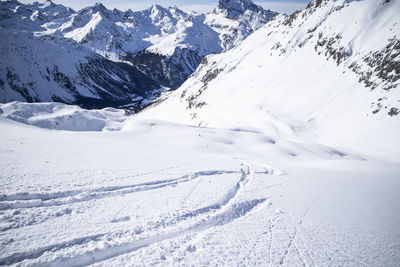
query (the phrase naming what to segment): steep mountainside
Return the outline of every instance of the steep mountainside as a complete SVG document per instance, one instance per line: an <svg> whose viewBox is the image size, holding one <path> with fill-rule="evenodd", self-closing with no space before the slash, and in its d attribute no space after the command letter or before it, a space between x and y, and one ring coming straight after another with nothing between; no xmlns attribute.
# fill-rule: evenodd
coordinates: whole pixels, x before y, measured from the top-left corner
<svg viewBox="0 0 400 267"><path fill-rule="evenodd" d="M323 144L327 143L362 153L374 152L374 156L394 154L399 158L400 146L393 150L393 140L398 140L400 101L399 85L400 81L399 53L400 19L397 14L400 9L399 1L378 1L374 0L352 1L325 1L317 0L311 2L305 10L295 13L289 17L280 16L252 35L237 47L223 54L208 56L192 77L160 105L150 108L138 116L146 118L155 118L213 127L256 128L266 133L297 140L310 139Z"/></svg>
<svg viewBox="0 0 400 267"><path fill-rule="evenodd" d="M15 100L33 102L54 101L77 104L85 108L112 106L118 106L135 103L137 107L149 102L159 90L161 86L152 79L145 75L129 64L112 61L73 41L62 37L40 34L45 29L45 25L54 21L63 20L73 14L72 10L48 1L42 4L36 3L29 5L23 5L17 1L0 2L0 63L0 102L7 102Z"/></svg>
<svg viewBox="0 0 400 267"><path fill-rule="evenodd" d="M71 41L47 36L38 37L28 32L17 32L0 29L0 59L1 63L0 70L0 102L7 102L15 100L33 102L54 101L68 103L74 103L86 108L110 106L119 106L133 103L137 100L139 106L141 100L151 98L155 91L161 86L129 64L111 61Z"/></svg>

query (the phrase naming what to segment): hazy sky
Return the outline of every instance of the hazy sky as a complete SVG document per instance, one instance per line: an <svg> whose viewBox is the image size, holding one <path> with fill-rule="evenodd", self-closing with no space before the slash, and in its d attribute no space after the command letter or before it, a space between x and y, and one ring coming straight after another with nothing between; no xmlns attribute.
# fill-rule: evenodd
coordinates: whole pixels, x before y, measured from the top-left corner
<svg viewBox="0 0 400 267"><path fill-rule="evenodd" d="M71 7L76 10L95 4L97 2L102 2L108 9L116 8L123 10L131 9L134 10L140 10L148 8L153 4L158 4L167 7L175 5L187 12L194 10L200 12L204 12L213 10L216 7L218 0L146 0L148 1L140 0L52 0L56 3ZM256 3L264 7L264 8L286 13L289 14L296 10L303 9L310 0L252 0ZM31 3L35 0L19 0L20 2L27 3ZM45 0L39 0L40 3Z"/></svg>

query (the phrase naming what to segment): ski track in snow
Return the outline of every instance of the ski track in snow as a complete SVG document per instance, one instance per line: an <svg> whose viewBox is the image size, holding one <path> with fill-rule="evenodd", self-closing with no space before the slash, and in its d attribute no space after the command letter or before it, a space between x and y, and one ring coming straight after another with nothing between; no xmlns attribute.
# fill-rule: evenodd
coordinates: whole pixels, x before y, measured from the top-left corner
<svg viewBox="0 0 400 267"><path fill-rule="evenodd" d="M214 176L224 174L230 174L243 173L242 169L241 172L228 170L209 170L207 171L201 171L183 175L177 178L168 179L136 184L119 186L101 187L96 189L86 190L71 190L62 192L46 193L30 193L26 192L7 195L0 195L0 210L18 209L25 208L41 207L58 206L75 203L89 201L94 199L98 199L137 192L152 190L175 185L181 183L188 182L203 176ZM258 173L267 173L280 175L283 171L271 168L262 172L255 172ZM229 199L229 194L235 194L234 191L239 189L240 185L239 184L224 198ZM147 173L141 175L147 175ZM131 177L137 177L137 175Z"/></svg>
<svg viewBox="0 0 400 267"><path fill-rule="evenodd" d="M68 258L58 259L53 262L48 263L48 266L84 266L96 263L125 254L130 253L147 246L184 235L204 231L212 227L225 225L233 221L246 215L254 208L258 205L266 201L266 199L256 199L252 201L240 202L233 205L225 211L212 217L212 218L206 221L203 221L191 227L175 232L168 233L148 238L141 239L137 241L126 243L116 246L103 249L77 256L73 258Z"/></svg>
<svg viewBox="0 0 400 267"><path fill-rule="evenodd" d="M174 185L196 179L203 176L212 176L224 174L238 173L234 171L213 170L209 171L201 171L181 176L181 177L144 183L121 186L104 187L90 190L74 190L70 191L44 194L31 194L27 193L15 194L1 197L0 210L52 206L57 206L87 201L120 195L130 194L131 193L152 190Z"/></svg>
<svg viewBox="0 0 400 267"><path fill-rule="evenodd" d="M155 181L127 186L106 187L90 190L86 192L89 197L80 199L71 199L67 201L50 202L58 199L76 196L83 193L79 190L54 193L50 194L15 194L7 196L2 196L2 201L21 200L37 200L42 201L36 205L19 205L9 206L6 208L30 208L46 206L61 205L77 202L94 200L104 197L162 188L168 186L186 182L199 178L207 176L213 176L225 174L240 174L239 181L232 186L217 202L202 208L189 212L180 215L168 222L163 222L161 226L172 226L190 218L197 218L197 221L189 226L179 230L140 239L132 242L128 242L117 245L91 251L69 258L57 258L53 261L39 264L41 266L84 266L92 264L125 254L133 252L141 248L170 239L189 234L204 231L213 227L227 224L246 215L256 207L268 203L268 198L263 198L246 201L236 201L237 197L243 189L254 177L255 173L247 163L243 163L239 171L213 170L196 172L191 174L187 174L177 178ZM67 241L42 247L26 252L17 252L5 257L0 258L0 265L7 265L20 263L25 260L36 259L49 252L54 252L80 245L101 240L113 233L105 233L77 238ZM99 192L104 193L100 195L94 195ZM124 221L124 218L119 218L119 221ZM268 172L257 172L259 173L268 174ZM202 215L209 215L203 219ZM3 204L2 208L7 207Z"/></svg>
<svg viewBox="0 0 400 267"><path fill-rule="evenodd" d="M313 205L317 200L317 198L316 197L308 207L299 221L295 228L294 233L290 235L290 238L287 247L282 256L279 263L281 265L285 264L285 260L291 247L294 246L297 253L299 257L305 266L310 265L301 256L298 248L295 242L295 238L299 239L299 233L298 235L299 229L302 225L303 221L309 213ZM289 232L288 228L284 222L282 222L287 232ZM307 252L309 257L310 254L311 253Z"/></svg>

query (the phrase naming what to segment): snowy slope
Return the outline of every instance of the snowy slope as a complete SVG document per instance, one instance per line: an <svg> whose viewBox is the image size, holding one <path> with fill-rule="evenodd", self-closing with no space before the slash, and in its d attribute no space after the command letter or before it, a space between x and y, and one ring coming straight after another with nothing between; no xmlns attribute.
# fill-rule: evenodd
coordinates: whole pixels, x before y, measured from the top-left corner
<svg viewBox="0 0 400 267"><path fill-rule="evenodd" d="M312 1L308 8L287 18L280 16L252 35L236 48L222 54L208 57L191 78L168 99L161 104L142 113L139 117L160 119L203 126L237 128L254 128L271 135L298 140L309 139L321 143L340 147L396 161L400 161L399 112L400 91L399 93L400 72L398 67L400 22L397 12L400 8L398 1L379 1L366 0L353 2L341 1Z"/></svg>
<svg viewBox="0 0 400 267"><path fill-rule="evenodd" d="M119 132L70 132L41 129L0 118L0 149L2 157L0 161L0 245L0 264L16 266L44 265L49 266L100 266L189 265L204 266L217 265L300 266L354 265L395 266L400 261L399 246L399 165L360 157L310 142L298 142L275 138L250 129L222 129L194 127L153 120L132 120Z"/></svg>

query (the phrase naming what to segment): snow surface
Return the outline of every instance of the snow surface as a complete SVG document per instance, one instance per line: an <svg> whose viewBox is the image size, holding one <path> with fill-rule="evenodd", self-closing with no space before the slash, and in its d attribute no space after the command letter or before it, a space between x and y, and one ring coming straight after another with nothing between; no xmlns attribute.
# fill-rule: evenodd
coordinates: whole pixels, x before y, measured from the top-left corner
<svg viewBox="0 0 400 267"><path fill-rule="evenodd" d="M235 266L397 266L400 261L400 154L399 116L389 116L384 107L377 113L371 113L371 102L382 96L387 107L396 107L398 99L398 86L385 90L386 83L376 79L377 87L372 90L359 81L359 75L347 67L354 61L368 70L361 57L387 46L388 39L399 32L398 19L399 1L388 2L367 0L348 3L340 0L324 2L318 8L315 1L295 19L280 17L252 35L238 47L220 55L209 56L193 76L180 88L163 101L124 121L122 113L112 109L87 111L64 105L11 103L1 106L0 127L0 265L37 266L178 266ZM44 129L29 125L38 118L39 126L54 129L54 122L63 121L70 111L77 115L73 119L90 125L90 118L104 116L104 121L121 119L120 131L63 131ZM343 37L336 46L352 49L353 53L338 63L320 47L315 50L318 34L323 31L334 37L339 32ZM69 125L69 130L76 130L75 125ZM373 23L364 18L375 18Z"/></svg>
<svg viewBox="0 0 400 267"><path fill-rule="evenodd" d="M0 104L0 116L9 119L19 122L43 128L50 129L74 131L95 131L110 130L108 131L118 130L122 127L122 123L128 118L124 111L112 108L107 108L100 110L86 110L76 106L59 103L39 103L31 104L19 102L12 102L5 104Z"/></svg>
<svg viewBox="0 0 400 267"><path fill-rule="evenodd" d="M400 220L399 212L400 198L398 193L400 165L361 157L316 144L276 139L251 129L223 129L195 127L152 120L131 120L120 132L82 132L50 131L0 118L1 161L0 195L0 264L29 266L34 265L56 266L187 265L261 265L265 266L332 265L375 265L394 266L399 262Z"/></svg>

